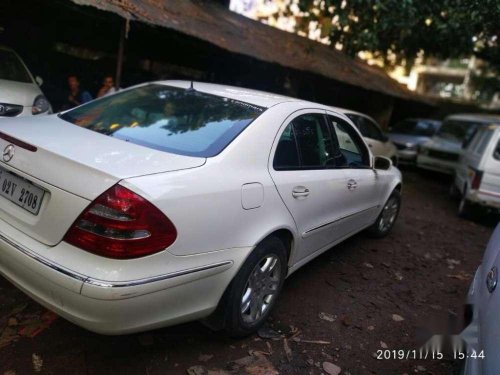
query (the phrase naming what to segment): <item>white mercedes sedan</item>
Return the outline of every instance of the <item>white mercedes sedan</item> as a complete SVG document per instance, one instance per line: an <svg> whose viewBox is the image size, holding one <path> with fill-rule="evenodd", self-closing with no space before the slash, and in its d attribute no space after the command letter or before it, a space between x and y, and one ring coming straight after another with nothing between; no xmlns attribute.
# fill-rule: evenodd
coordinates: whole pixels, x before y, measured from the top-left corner
<svg viewBox="0 0 500 375"><path fill-rule="evenodd" d="M288 275L337 243L366 228L375 237L385 236L392 228L400 208L401 175L388 158L373 156L349 118L330 107L267 93L233 87L181 81L163 81L136 86L57 115L6 120L0 124L0 260L0 273L32 298L77 325L102 334L126 334L203 318L210 326L223 328L232 336L244 336L258 329L270 312Z"/></svg>

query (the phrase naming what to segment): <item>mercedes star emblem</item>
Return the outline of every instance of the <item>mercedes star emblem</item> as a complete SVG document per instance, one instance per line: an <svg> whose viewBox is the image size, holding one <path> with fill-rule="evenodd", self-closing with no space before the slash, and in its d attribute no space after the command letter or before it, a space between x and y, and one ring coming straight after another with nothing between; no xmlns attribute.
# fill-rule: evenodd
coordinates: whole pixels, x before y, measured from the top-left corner
<svg viewBox="0 0 500 375"><path fill-rule="evenodd" d="M9 162L14 156L15 152L15 148L13 144L9 144L4 148L3 155L3 161L5 162Z"/></svg>

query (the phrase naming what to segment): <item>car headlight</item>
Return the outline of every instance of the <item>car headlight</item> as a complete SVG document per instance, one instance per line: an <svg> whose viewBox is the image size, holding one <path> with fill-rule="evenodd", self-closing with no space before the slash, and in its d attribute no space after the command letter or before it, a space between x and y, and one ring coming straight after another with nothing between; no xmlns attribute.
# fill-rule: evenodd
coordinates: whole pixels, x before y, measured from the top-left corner
<svg viewBox="0 0 500 375"><path fill-rule="evenodd" d="M51 111L51 106L49 102L43 95L40 95L35 98L32 108L32 115L36 115L48 112L50 109Z"/></svg>
<svg viewBox="0 0 500 375"><path fill-rule="evenodd" d="M413 143L406 143L405 146L407 150L412 151L417 151L417 145Z"/></svg>

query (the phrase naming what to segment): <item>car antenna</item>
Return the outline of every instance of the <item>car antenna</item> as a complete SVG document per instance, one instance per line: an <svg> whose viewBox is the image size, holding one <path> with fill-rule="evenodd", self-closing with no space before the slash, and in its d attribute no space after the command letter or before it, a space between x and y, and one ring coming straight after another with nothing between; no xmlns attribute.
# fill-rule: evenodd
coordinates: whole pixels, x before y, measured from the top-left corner
<svg viewBox="0 0 500 375"><path fill-rule="evenodd" d="M194 88L194 81L191 80L190 85L190 86L187 90L188 92L192 92L196 91Z"/></svg>

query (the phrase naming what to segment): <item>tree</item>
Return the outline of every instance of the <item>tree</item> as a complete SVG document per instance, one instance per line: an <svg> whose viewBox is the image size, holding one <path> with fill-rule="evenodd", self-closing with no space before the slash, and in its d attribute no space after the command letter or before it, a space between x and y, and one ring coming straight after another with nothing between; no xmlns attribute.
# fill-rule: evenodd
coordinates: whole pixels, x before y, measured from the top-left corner
<svg viewBox="0 0 500 375"><path fill-rule="evenodd" d="M308 31L313 27L320 28L322 36L328 36L333 47L337 46L352 57L361 51L367 51L384 60L387 65L402 64L409 68L413 63L417 55L421 52L426 56L449 58L475 55L489 62L493 67L500 68L500 47L498 38L500 37L500 0L298 0L300 12L294 11L294 6L288 7L288 16L295 16L297 31ZM293 0L287 0L291 5L297 2Z"/></svg>

